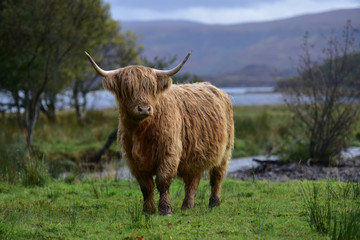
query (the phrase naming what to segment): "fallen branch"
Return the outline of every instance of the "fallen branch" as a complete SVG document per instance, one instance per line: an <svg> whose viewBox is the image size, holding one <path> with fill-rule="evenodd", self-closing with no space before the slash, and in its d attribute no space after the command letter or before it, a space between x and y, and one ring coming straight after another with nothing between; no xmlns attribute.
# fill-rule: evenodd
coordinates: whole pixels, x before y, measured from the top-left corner
<svg viewBox="0 0 360 240"><path fill-rule="evenodd" d="M94 161L98 163L100 160L102 156L103 155L104 155L106 151L116 139L118 130L118 128L115 128L111 134L109 136L107 141L101 150L100 149L94 157Z"/></svg>
<svg viewBox="0 0 360 240"><path fill-rule="evenodd" d="M284 165L285 163L283 161L279 160L272 160L268 159L262 160L254 158L252 160L260 164L271 164L280 165Z"/></svg>

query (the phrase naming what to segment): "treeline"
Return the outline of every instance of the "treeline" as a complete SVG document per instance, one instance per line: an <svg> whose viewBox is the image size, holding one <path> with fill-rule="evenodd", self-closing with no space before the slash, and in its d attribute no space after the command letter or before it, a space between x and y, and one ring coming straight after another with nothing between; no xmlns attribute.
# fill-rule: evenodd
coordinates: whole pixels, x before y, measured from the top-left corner
<svg viewBox="0 0 360 240"><path fill-rule="evenodd" d="M95 81L97 77L94 71L90 71L90 67L84 54L84 50L89 51L101 64L107 67L132 64L140 61L139 54L143 47L137 43L137 36L129 31L121 33L121 25L110 17L109 5L100 0L73 0L53 1L41 0L33 1L21 0L17 1L5 0L0 3L0 47L1 51L0 58L0 90L12 99L11 103L1 107L16 109L19 125L26 128L28 145L32 145L32 135L34 127L41 111L52 121L56 121L55 115L57 95L70 89L73 107L74 105L80 122L82 118L82 112L85 106L85 96L90 90L98 87ZM25 118L21 117L23 111Z"/></svg>
<svg viewBox="0 0 360 240"><path fill-rule="evenodd" d="M98 89L101 85L101 80L88 62L83 50L90 52L97 62L107 70L133 64L140 64L159 69L167 68L176 61L176 56L160 57L148 60L140 56L144 47L138 43L138 37L130 31L122 31L120 23L112 19L109 11L110 6L101 0L66 0L58 1L38 0L34 1L20 0L2 0L0 5L0 92L12 100L6 103L0 101L0 111L9 110L14 113L11 117L16 119L21 129L25 129L27 146L31 147L33 140L33 131L41 112L52 122L56 122L56 105L59 95L66 93L70 94L71 106L75 109L78 123L82 124L86 105L86 97L89 92ZM342 36L330 35L327 46L323 50L323 58L312 57L313 48L309 34L304 36L303 52L297 64L298 76L282 82L279 86L287 100L287 104L294 117L293 126L289 127L294 131L285 150L288 154L287 158L329 163L349 144L349 138L359 117L360 81L359 58L360 54L359 31L348 22L344 27ZM199 77L185 73L174 77L174 83L202 81Z"/></svg>
<svg viewBox="0 0 360 240"><path fill-rule="evenodd" d="M90 91L98 89L101 85L101 79L92 68L84 54L85 50L91 53L98 63L106 69L116 68L134 64L141 64L156 67L167 67L176 60L176 56L168 58L156 58L150 61L141 57L140 55L144 47L138 43L138 37L130 31L122 31L120 23L112 19L109 11L110 6L101 0L67 0L57 1L39 0L33 1L21 0L17 1L5 0L0 2L0 92L10 98L11 102L0 104L0 110L4 111L9 110L17 113L17 120L20 127L26 129L28 146L32 145L33 130L41 112L51 121L56 122L56 105L59 95L66 93L70 95L71 105L75 110L78 122L82 124L86 105L86 96ZM178 81L200 81L197 77L184 74L178 77Z"/></svg>

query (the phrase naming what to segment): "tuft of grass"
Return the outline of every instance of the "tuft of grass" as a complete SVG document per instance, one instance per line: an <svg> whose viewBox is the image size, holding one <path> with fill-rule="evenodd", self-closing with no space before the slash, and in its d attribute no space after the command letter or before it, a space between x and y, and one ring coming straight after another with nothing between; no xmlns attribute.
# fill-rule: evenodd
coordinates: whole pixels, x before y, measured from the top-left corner
<svg viewBox="0 0 360 240"><path fill-rule="evenodd" d="M332 239L346 240L348 239L360 239L360 205L359 207L360 199L359 195L360 183L347 182L345 186L338 185L337 183L332 183L329 181L325 189L314 182L311 189L305 189L302 184L302 194L304 199L306 212L308 219L308 224L313 230L325 235L327 235Z"/></svg>
<svg viewBox="0 0 360 240"><path fill-rule="evenodd" d="M134 228L139 228L152 229L153 224L152 215L145 213L142 212L142 203L141 198L137 197L133 200L133 204L128 210L129 215L130 213L131 221L131 227Z"/></svg>
<svg viewBox="0 0 360 240"><path fill-rule="evenodd" d="M360 239L360 207L355 207L357 208L349 208L345 209L338 214L333 217L333 224L332 231L330 234L331 239L338 240L345 240Z"/></svg>
<svg viewBox="0 0 360 240"><path fill-rule="evenodd" d="M24 159L26 155L27 149L25 140L19 137L15 139L9 139L6 142L6 137L0 133L0 156L1 154L0 162L0 180L12 183L19 182L21 178L21 172L23 172L24 166Z"/></svg>
<svg viewBox="0 0 360 240"><path fill-rule="evenodd" d="M1 155L0 162L0 180L10 183L20 183L26 186L44 186L48 178L48 172L47 163L43 154L35 148L29 150L26 145L24 139L18 137L14 139L9 139L9 141L5 141L4 136L0 134L0 151Z"/></svg>
<svg viewBox="0 0 360 240"><path fill-rule="evenodd" d="M98 189L95 185L94 182L91 182L91 185L94 196L98 199L100 197L100 193Z"/></svg>
<svg viewBox="0 0 360 240"><path fill-rule="evenodd" d="M305 207L307 212L308 218L308 222L311 228L316 231L320 233L325 234L329 233L331 220L332 209L330 196L328 191L328 198L324 201L320 200L319 192L319 188L315 183L311 189L308 193L303 187L302 191L305 202Z"/></svg>
<svg viewBox="0 0 360 240"><path fill-rule="evenodd" d="M68 215L71 225L71 228L75 228L79 220L78 219L78 215L79 209L78 211L79 207L75 204L70 207L69 206Z"/></svg>
<svg viewBox="0 0 360 240"><path fill-rule="evenodd" d="M44 158L41 160L34 158L30 158L29 160L28 158L24 164L24 172L22 178L22 184L25 186L44 186L48 178L48 175L46 163L45 164Z"/></svg>

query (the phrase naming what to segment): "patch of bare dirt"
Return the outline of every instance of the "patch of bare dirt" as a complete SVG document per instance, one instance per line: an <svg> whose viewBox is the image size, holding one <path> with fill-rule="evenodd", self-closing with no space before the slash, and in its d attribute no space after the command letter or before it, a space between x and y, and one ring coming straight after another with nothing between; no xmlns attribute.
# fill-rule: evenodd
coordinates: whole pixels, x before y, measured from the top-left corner
<svg viewBox="0 0 360 240"><path fill-rule="evenodd" d="M312 166L296 163L286 163L281 161L271 162L267 162L261 163L258 167L250 169L243 170L239 170L228 174L228 177L241 180L260 180L277 181L300 180L305 180L303 179L311 180L332 179L342 181L353 181L360 182L360 156L354 159L342 160L335 166Z"/></svg>

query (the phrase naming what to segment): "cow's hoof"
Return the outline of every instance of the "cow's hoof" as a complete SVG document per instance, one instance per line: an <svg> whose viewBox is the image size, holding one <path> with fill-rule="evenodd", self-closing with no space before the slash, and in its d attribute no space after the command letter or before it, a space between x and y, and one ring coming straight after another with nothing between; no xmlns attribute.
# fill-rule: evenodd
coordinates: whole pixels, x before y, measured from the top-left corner
<svg viewBox="0 0 360 240"><path fill-rule="evenodd" d="M187 204L183 203L181 209L181 210L185 210L192 209L194 206L194 204Z"/></svg>
<svg viewBox="0 0 360 240"><path fill-rule="evenodd" d="M162 216L172 216L172 211L171 210L169 211L163 211L159 210L159 215Z"/></svg>
<svg viewBox="0 0 360 240"><path fill-rule="evenodd" d="M166 216L171 217L172 215L172 213L165 214L161 214L159 211L159 215L162 216Z"/></svg>
<svg viewBox="0 0 360 240"><path fill-rule="evenodd" d="M220 206L220 199L216 196L211 196L209 200L209 208L211 208L215 207Z"/></svg>
<svg viewBox="0 0 360 240"><path fill-rule="evenodd" d="M149 214L154 214L156 212L156 208L154 203L152 203L148 204L144 203L143 208L143 212Z"/></svg>
<svg viewBox="0 0 360 240"><path fill-rule="evenodd" d="M143 213L148 214L154 214L156 211L156 209L143 209Z"/></svg>
<svg viewBox="0 0 360 240"><path fill-rule="evenodd" d="M172 209L171 206L161 206L163 207L159 207L159 215L165 216L166 215L170 215L171 217L172 213Z"/></svg>

